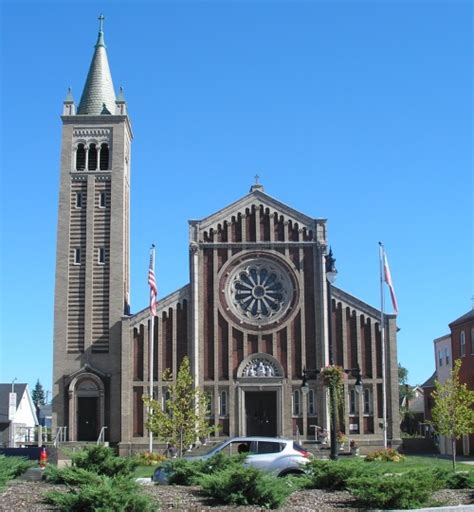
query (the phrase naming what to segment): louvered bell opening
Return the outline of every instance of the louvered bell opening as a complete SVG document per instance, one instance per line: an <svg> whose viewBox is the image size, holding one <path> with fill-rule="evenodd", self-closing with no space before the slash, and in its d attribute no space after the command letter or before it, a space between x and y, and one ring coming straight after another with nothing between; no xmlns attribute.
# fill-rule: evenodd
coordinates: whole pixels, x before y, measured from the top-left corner
<svg viewBox="0 0 474 512"><path fill-rule="evenodd" d="M77 148L76 155L76 170L81 171L85 170L86 153L85 149L84 144L79 144Z"/></svg>
<svg viewBox="0 0 474 512"><path fill-rule="evenodd" d="M109 168L109 149L107 144L103 143L101 146L100 153L100 170L108 170Z"/></svg>
<svg viewBox="0 0 474 512"><path fill-rule="evenodd" d="M97 148L95 144L91 144L89 147L88 158L88 170L89 170L93 171L97 169L97 161L98 157L97 152Z"/></svg>

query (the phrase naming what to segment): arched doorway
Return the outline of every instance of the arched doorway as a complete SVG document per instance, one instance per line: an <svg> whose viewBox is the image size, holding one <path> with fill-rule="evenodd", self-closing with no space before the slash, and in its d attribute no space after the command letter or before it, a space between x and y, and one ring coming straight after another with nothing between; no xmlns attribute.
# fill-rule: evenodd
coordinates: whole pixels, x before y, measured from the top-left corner
<svg viewBox="0 0 474 512"><path fill-rule="evenodd" d="M72 381L69 387L69 417L70 439L73 441L96 441L99 435L101 429L104 424L104 385L101 379L96 375L89 372L85 372L75 377Z"/></svg>
<svg viewBox="0 0 474 512"><path fill-rule="evenodd" d="M241 362L238 369L238 391L239 411L238 430L240 435L261 436L267 436L274 437L282 434L283 429L282 418L282 387L284 375L283 368L277 359L267 353L256 353L250 355Z"/></svg>

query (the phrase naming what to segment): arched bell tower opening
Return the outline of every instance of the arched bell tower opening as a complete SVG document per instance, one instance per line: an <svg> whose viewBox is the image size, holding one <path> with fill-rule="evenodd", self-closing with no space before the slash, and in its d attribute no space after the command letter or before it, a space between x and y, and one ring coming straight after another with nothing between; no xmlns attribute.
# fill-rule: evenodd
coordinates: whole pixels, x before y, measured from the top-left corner
<svg viewBox="0 0 474 512"><path fill-rule="evenodd" d="M69 436L71 441L96 441L104 424L105 410L105 387L101 378L94 374L89 372L85 372L73 378L69 386L69 424L70 434Z"/></svg>

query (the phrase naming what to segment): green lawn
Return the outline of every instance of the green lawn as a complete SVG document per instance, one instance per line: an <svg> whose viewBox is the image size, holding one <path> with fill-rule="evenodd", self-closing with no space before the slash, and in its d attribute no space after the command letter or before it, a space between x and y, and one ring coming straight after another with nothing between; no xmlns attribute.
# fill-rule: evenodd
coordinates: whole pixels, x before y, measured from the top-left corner
<svg viewBox="0 0 474 512"><path fill-rule="evenodd" d="M426 456L406 456L405 460L401 462L382 462L376 461L370 462L366 462L367 466L379 468L381 472L401 473L415 469L433 469L437 467L452 470L452 460L442 458L432 455L428 455ZM467 464L457 461L456 466L456 471L466 471L474 473L474 465ZM346 458L341 458L340 460L348 461L353 459L348 457Z"/></svg>
<svg viewBox="0 0 474 512"><path fill-rule="evenodd" d="M151 477L156 467L156 465L152 466L138 466L134 471L133 476L136 478L140 478Z"/></svg>

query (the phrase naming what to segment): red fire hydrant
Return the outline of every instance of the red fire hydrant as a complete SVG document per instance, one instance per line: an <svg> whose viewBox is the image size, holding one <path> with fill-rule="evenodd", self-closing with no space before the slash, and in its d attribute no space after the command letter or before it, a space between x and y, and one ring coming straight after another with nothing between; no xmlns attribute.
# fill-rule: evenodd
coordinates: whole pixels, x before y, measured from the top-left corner
<svg viewBox="0 0 474 512"><path fill-rule="evenodd" d="M40 468L42 469L46 468L45 467L48 459L46 447L43 446L40 452L39 463Z"/></svg>

